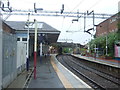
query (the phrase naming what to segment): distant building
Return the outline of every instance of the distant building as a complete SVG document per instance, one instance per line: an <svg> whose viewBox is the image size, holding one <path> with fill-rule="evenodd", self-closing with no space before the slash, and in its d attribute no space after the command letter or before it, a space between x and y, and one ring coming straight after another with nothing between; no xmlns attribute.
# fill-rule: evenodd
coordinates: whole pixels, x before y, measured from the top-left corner
<svg viewBox="0 0 120 90"><path fill-rule="evenodd" d="M118 31L118 25L117 27L118 21L118 14L116 14L106 20L102 22L96 26L96 37L107 35L109 33Z"/></svg>
<svg viewBox="0 0 120 90"><path fill-rule="evenodd" d="M108 35L109 33L112 33L112 32L117 32L119 29L118 29L118 24L120 24L120 17L119 14L116 14L112 16L113 16L102 22L96 26L96 37L105 36L105 35ZM116 58L120 58L120 42L116 42L115 47L114 47L114 53L116 54L114 55ZM108 51L111 52L111 51ZM109 49L110 50L110 48ZM120 2L119 2L120 3ZM119 5L120 5L120 4ZM107 41L107 40L106 41Z"/></svg>

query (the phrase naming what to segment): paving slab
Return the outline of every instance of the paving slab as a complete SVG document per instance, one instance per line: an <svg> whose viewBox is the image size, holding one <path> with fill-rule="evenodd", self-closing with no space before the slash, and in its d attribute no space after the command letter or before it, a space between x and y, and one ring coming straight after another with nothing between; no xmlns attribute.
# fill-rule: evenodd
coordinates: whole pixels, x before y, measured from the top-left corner
<svg viewBox="0 0 120 90"><path fill-rule="evenodd" d="M42 61L41 63L39 59L41 58L38 58L37 61L37 66L36 70L37 70L36 78L35 80L33 75L35 74L32 75L32 79L31 79L29 84L28 87L29 88L64 88L63 84L62 83L54 70L50 62L50 57L45 57L47 58L43 57L42 56Z"/></svg>

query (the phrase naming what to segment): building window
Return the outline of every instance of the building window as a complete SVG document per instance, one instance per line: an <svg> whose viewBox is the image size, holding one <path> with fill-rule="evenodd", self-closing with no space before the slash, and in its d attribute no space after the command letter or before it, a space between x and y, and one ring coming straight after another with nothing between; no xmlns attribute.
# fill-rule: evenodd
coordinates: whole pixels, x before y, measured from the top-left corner
<svg viewBox="0 0 120 90"><path fill-rule="evenodd" d="M22 41L27 41L27 38L22 38Z"/></svg>
<svg viewBox="0 0 120 90"><path fill-rule="evenodd" d="M20 38L17 38L17 41L20 41Z"/></svg>

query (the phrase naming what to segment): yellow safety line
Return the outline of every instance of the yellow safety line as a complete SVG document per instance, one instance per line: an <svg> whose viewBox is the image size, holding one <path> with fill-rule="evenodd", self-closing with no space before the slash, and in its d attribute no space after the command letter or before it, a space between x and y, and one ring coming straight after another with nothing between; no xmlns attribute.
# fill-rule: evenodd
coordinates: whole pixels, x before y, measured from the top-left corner
<svg viewBox="0 0 120 90"><path fill-rule="evenodd" d="M63 84L65 88L73 88L73 87L69 81L68 81L64 75L58 68L56 64L54 62L52 57L51 59L51 63L59 78Z"/></svg>

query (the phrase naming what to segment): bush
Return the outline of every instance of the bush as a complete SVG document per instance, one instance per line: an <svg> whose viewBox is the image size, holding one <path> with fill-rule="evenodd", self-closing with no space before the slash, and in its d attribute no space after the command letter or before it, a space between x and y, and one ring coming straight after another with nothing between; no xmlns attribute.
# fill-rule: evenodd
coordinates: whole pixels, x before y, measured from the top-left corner
<svg viewBox="0 0 120 90"><path fill-rule="evenodd" d="M115 41L119 41L119 37L120 37L119 35L120 33L116 32L118 33L110 33L106 36L103 36L95 38L95 39L90 42L90 49L93 53L94 52L95 44L97 48L101 48L104 50L102 51L106 51L106 38L107 40L107 48L108 46L107 50L108 54L110 57L114 57L114 47ZM104 53L105 56L106 52L104 52Z"/></svg>

